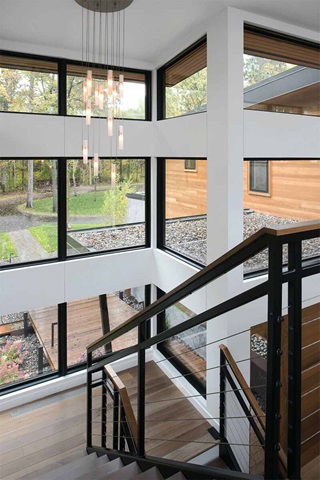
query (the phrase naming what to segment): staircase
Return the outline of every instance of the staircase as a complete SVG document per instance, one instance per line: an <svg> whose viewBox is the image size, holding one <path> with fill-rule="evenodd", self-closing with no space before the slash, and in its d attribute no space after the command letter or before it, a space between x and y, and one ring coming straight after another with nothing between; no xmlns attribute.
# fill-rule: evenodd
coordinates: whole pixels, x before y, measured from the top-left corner
<svg viewBox="0 0 320 480"><path fill-rule="evenodd" d="M106 454L99 456L94 452L89 455L83 457L52 471L34 478L34 480L99 480L97 479L109 480L186 480L186 478L180 471L170 476L163 476L157 467L151 467L144 470L140 467L137 461L132 461L126 464L119 457L112 459Z"/></svg>

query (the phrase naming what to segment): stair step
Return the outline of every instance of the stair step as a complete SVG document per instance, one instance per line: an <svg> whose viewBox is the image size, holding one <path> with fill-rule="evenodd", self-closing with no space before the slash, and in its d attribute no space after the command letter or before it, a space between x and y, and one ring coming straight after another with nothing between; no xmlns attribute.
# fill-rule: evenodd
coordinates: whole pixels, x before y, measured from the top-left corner
<svg viewBox="0 0 320 480"><path fill-rule="evenodd" d="M89 473L87 471L84 475L80 475L76 477L75 476L73 480L91 480L106 479L108 474L110 474L122 468L123 464L120 458L116 458L116 459L105 464L92 469ZM68 480L65 477L64 480Z"/></svg>
<svg viewBox="0 0 320 480"><path fill-rule="evenodd" d="M69 478L69 475L72 470L78 467L84 469L88 466L90 468L96 463L97 457L96 453L92 453L81 458L73 461L56 469L50 471L45 474L41 474L40 476L34 477L34 480L54 480L60 478L58 477L65 478Z"/></svg>
<svg viewBox="0 0 320 480"><path fill-rule="evenodd" d="M70 480L74 480L81 476L85 474L87 474L91 475L91 472L95 469L109 462L108 456L104 455L103 456L96 458L95 458L93 462L84 466L78 465L70 471L68 472L68 476L66 477L65 473L54 478L54 480L66 480L66 479Z"/></svg>
<svg viewBox="0 0 320 480"><path fill-rule="evenodd" d="M136 477L135 476L135 480L163 480L163 477L157 467L152 467L151 469L147 470Z"/></svg>
<svg viewBox="0 0 320 480"><path fill-rule="evenodd" d="M136 478L141 472L141 470L136 462L132 462L134 463L129 464L126 466L110 474L105 477L104 476L105 480L131 480Z"/></svg>
<svg viewBox="0 0 320 480"><path fill-rule="evenodd" d="M177 473L167 479L168 480L186 480L186 478L181 472L177 472Z"/></svg>

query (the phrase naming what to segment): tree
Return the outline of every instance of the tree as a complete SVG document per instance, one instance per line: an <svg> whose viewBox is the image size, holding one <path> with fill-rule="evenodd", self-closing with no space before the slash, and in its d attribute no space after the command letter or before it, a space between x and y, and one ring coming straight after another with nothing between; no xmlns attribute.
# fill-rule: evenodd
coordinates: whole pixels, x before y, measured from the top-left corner
<svg viewBox="0 0 320 480"><path fill-rule="evenodd" d="M119 225L124 224L126 220L128 203L126 195L134 191L130 181L126 182L121 182L117 183L115 187L110 189L105 192L105 195L103 207L103 212L106 216L106 225L110 226L113 225Z"/></svg>
<svg viewBox="0 0 320 480"><path fill-rule="evenodd" d="M29 208L33 208L33 178L34 162L33 160L29 160L28 163L28 181L27 200L26 207Z"/></svg>
<svg viewBox="0 0 320 480"><path fill-rule="evenodd" d="M187 114L207 104L207 67L182 81L174 86L166 88L166 117L172 117Z"/></svg>
<svg viewBox="0 0 320 480"><path fill-rule="evenodd" d="M58 211L58 200L57 181L57 160L53 160L51 161L52 167L52 183L53 203L53 213L57 213Z"/></svg>
<svg viewBox="0 0 320 480"><path fill-rule="evenodd" d="M273 76L283 72L295 66L294 65L276 60L268 59L260 57L248 55L244 55L244 62L243 66L244 78L244 88L254 84L262 81Z"/></svg>

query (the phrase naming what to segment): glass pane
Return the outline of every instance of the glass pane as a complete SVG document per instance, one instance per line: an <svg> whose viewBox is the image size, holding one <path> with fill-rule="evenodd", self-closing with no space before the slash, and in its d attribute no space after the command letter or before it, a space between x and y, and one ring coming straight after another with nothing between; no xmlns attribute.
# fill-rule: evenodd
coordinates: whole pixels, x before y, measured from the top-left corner
<svg viewBox="0 0 320 480"><path fill-rule="evenodd" d="M68 255L127 248L145 245L145 159L134 159L100 160L98 171L94 172L93 161L89 159L86 165L80 160L68 160L68 184L67 215L68 233L67 237Z"/></svg>
<svg viewBox="0 0 320 480"><path fill-rule="evenodd" d="M182 255L201 264L206 264L207 248L207 222L206 218L207 208L207 169L206 160L195 160L195 170L190 170L185 168L185 160L177 159L167 159L165 167L166 172L165 185L165 246Z"/></svg>
<svg viewBox="0 0 320 480"><path fill-rule="evenodd" d="M261 195L261 193L250 190L249 179L251 161L244 161L244 238L248 238L252 234L264 227L276 227L282 225L311 220L317 220L320 216L320 160L269 160L269 183L270 187L268 195ZM246 273L267 268L268 262L267 249L246 262L244 270ZM319 238L302 241L302 253L303 259L319 256L320 248ZM284 247L284 264L287 258L287 247Z"/></svg>
<svg viewBox="0 0 320 480"><path fill-rule="evenodd" d="M166 86L165 97L166 95L166 118L169 118L189 114L205 112L207 109L207 68L203 68L203 69L178 83L173 86Z"/></svg>
<svg viewBox="0 0 320 480"><path fill-rule="evenodd" d="M0 316L0 388L15 383L49 373L58 369L57 356L57 329L54 333L54 345L52 348L51 339L52 324L57 322L57 307L55 307L18 312L11 314Z"/></svg>
<svg viewBox="0 0 320 480"><path fill-rule="evenodd" d="M244 54L244 108L254 110L295 114L313 115L320 116L319 77L319 70L313 68L300 66L268 58Z"/></svg>
<svg viewBox="0 0 320 480"><path fill-rule="evenodd" d="M7 265L13 263L29 262L57 257L57 200L58 196L57 187L57 160L0 160L0 169L0 265Z"/></svg>
<svg viewBox="0 0 320 480"><path fill-rule="evenodd" d="M69 302L67 306L67 328L68 358L68 366L79 364L86 361L86 349L87 345L95 341L108 331L112 330L133 316L139 311L144 308L144 287L137 287L95 297ZM136 344L138 338L137 329L134 329L116 340L112 343L112 351L116 351ZM104 355L108 350L101 348L94 352L94 358Z"/></svg>
<svg viewBox="0 0 320 480"><path fill-rule="evenodd" d="M145 119L145 104L146 88L145 83L137 82L132 82L124 80L123 98L117 107L114 113L115 117L118 117L130 119ZM81 116L85 115L85 105L83 99L83 83L84 77L68 75L67 78L67 114ZM106 117L107 113L106 102L102 111L98 106L95 105L94 92L94 88L93 90L91 98L91 103L93 107L92 115L96 117ZM107 91L107 79L95 79L94 84L98 88L102 85L104 92Z"/></svg>
<svg viewBox="0 0 320 480"><path fill-rule="evenodd" d="M54 114L58 114L58 75L55 73L46 73L34 71L21 70L12 68L6 68L0 67L0 111L37 113Z"/></svg>

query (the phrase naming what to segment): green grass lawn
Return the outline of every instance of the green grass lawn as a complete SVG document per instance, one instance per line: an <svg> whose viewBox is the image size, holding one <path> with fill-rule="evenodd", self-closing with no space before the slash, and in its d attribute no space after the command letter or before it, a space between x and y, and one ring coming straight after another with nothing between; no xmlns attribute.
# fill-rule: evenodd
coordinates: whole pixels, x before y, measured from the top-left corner
<svg viewBox="0 0 320 480"><path fill-rule="evenodd" d="M28 229L38 243L42 246L43 249L50 253L57 251L58 247L57 242L57 227L53 225L40 225L42 226L31 227Z"/></svg>
<svg viewBox="0 0 320 480"><path fill-rule="evenodd" d="M96 194L96 201L94 201L94 192L87 193L75 195L70 194L69 203L69 215L94 216L103 216L102 209L104 201L105 191L98 191ZM32 212L40 214L52 214L52 197L42 199L34 200Z"/></svg>
<svg viewBox="0 0 320 480"><path fill-rule="evenodd" d="M5 259L9 258L11 253L12 258L13 257L17 257L17 253L14 246L13 242L12 242L8 233L0 233L0 258L5 258Z"/></svg>

